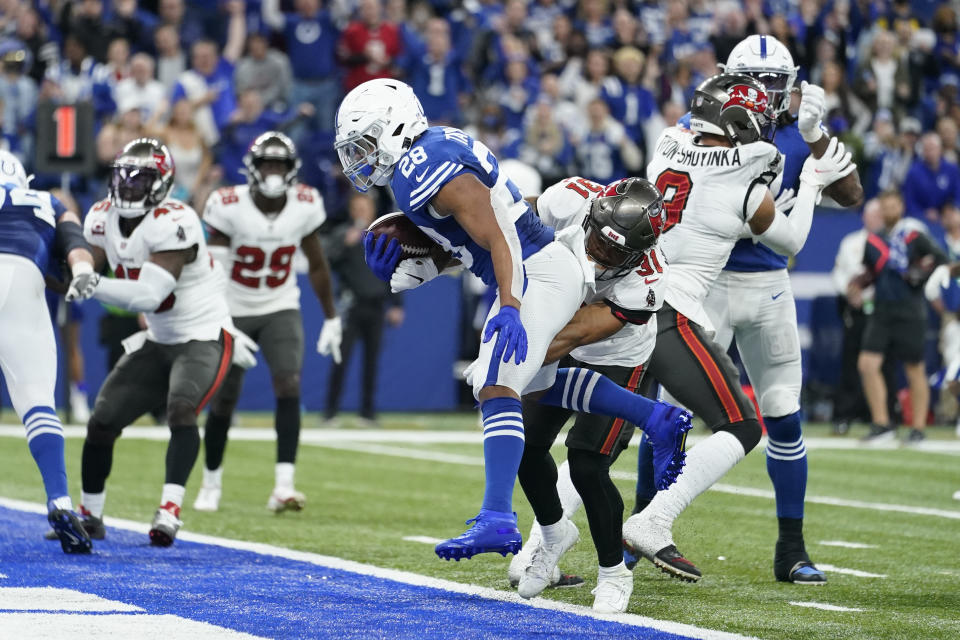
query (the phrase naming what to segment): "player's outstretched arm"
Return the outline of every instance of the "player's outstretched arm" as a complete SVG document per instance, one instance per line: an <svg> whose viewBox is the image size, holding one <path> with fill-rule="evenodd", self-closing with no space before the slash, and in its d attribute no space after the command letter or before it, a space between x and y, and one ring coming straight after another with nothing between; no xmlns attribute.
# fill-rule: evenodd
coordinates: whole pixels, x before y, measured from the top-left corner
<svg viewBox="0 0 960 640"><path fill-rule="evenodd" d="M814 158L821 158L827 151L831 138L822 130L822 119L826 111L824 91L821 87L804 81L801 86L802 98L798 116L798 127L803 138L810 148ZM864 191L858 173L854 171L830 184L822 192L842 207L855 207L863 201Z"/></svg>
<svg viewBox="0 0 960 640"><path fill-rule="evenodd" d="M134 312L151 312L156 310L169 296L173 291L184 266L196 257L197 247L159 252L151 254L149 261L145 262L136 280L102 278L98 280L92 296L103 302Z"/></svg>
<svg viewBox="0 0 960 640"><path fill-rule="evenodd" d="M317 343L317 351L323 355L331 355L337 364L341 361L340 345L342 340L342 325L341 320L337 315L334 303L332 284L329 265L324 254L318 233L314 232L302 238L301 247L308 261L308 274L312 289L321 303L326 318Z"/></svg>
<svg viewBox="0 0 960 640"><path fill-rule="evenodd" d="M553 339L548 349L544 364L548 364L558 361L569 354L578 347L599 342L613 335L625 326L626 322L615 316L611 307L604 302L597 302L580 308L567 324Z"/></svg>
<svg viewBox="0 0 960 640"><path fill-rule="evenodd" d="M70 301L90 298L96 268L94 251L84 238L79 216L74 212L67 210L58 215L56 229L56 243L57 253L65 259L71 271L71 281L66 293L66 299Z"/></svg>

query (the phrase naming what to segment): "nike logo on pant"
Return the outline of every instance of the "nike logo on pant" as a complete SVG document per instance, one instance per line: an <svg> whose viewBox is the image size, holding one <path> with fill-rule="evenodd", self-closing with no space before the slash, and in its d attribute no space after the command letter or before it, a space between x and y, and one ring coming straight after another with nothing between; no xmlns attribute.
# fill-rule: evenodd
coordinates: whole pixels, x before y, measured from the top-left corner
<svg viewBox="0 0 960 640"><path fill-rule="evenodd" d="M781 291L780 293L771 296L772 300L776 300L785 293L785 291Z"/></svg>

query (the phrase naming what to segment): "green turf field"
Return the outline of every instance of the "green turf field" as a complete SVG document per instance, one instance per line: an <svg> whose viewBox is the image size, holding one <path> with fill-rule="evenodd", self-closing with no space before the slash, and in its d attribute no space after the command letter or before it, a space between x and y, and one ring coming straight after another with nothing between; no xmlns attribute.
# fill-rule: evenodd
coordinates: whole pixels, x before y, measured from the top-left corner
<svg viewBox="0 0 960 640"><path fill-rule="evenodd" d="M960 487L960 455L911 450L811 449L808 496L872 503L858 508L819 503L807 504L807 547L816 563L886 577L861 577L828 570L829 584L821 588L778 584L772 578L772 557L776 528L773 499L712 491L702 495L677 523L674 536L680 549L705 572L702 582L692 585L670 579L641 561L629 612L770 639L857 638L951 639L960 637L960 503L950 498ZM224 493L219 514L201 514L190 508L200 477L195 468L182 517L190 531L273 544L505 590L507 559L489 555L458 563L439 561L430 545L402 540L406 536L448 537L463 532L462 521L474 515L482 493L481 444L344 442L301 446L296 485L309 496L305 512L272 516L263 508L273 482L273 443L231 441L225 462ZM113 474L108 483L107 515L149 522L158 500L163 476L164 443L123 437L117 444ZM43 501L41 483L24 441L8 437L0 451L0 495L25 500ZM596 575L596 562L582 510L575 519L582 539L560 564L564 570L585 576L588 585L574 589L548 590L543 596L589 606ZM469 431L475 424L474 416L399 416L384 419L384 433L396 429ZM722 481L724 485L769 490L763 453L757 449ZM67 444L68 469L75 498L79 497L81 439L71 438ZM632 505L632 483L628 477L636 462L631 448L615 465L628 507ZM517 508L524 534L533 518L518 489ZM812 602L862 610L834 611L798 607L790 602ZM938 514L906 513L877 505L901 505L939 510ZM869 544L877 548L858 549L821 545L822 540ZM244 416L243 424L267 426L266 416ZM828 435L825 427L810 426L806 437ZM340 436L376 434L351 430L347 419ZM934 437L953 438L944 428Z"/></svg>

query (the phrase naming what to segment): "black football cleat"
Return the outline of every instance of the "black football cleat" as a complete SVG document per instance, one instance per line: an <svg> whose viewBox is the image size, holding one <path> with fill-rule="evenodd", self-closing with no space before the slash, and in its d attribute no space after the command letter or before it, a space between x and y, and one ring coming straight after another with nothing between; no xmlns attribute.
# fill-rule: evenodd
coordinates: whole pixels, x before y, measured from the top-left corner
<svg viewBox="0 0 960 640"><path fill-rule="evenodd" d="M55 535L60 541L62 549L66 554L89 554L92 549L92 542L81 521L73 511L62 509L54 509L48 513L48 521Z"/></svg>
<svg viewBox="0 0 960 640"><path fill-rule="evenodd" d="M101 540L105 539L105 526L102 519L94 516L81 505L78 510L78 518L83 528L90 539L95 540ZM43 536L48 540L60 540L58 533L52 529Z"/></svg>
<svg viewBox="0 0 960 640"><path fill-rule="evenodd" d="M658 551L650 560L653 564L665 573L682 581L691 582L697 582L701 579L702 575L701 571L681 554L675 545L670 545Z"/></svg>
<svg viewBox="0 0 960 640"><path fill-rule="evenodd" d="M814 565L804 549L782 550L778 547L774 562L774 572L776 580L780 582L788 582L796 584L815 585L821 585L826 584L827 580L825 573Z"/></svg>

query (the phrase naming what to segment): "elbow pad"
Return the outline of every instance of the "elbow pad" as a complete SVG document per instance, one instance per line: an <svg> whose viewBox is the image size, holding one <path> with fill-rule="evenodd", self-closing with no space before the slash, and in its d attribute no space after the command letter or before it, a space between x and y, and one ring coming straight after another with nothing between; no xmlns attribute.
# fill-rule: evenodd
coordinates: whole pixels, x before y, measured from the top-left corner
<svg viewBox="0 0 960 640"><path fill-rule="evenodd" d="M146 262L141 269L137 280L101 279L94 293L94 297L102 302L134 312L154 312L175 289L177 280L169 271L152 262Z"/></svg>

